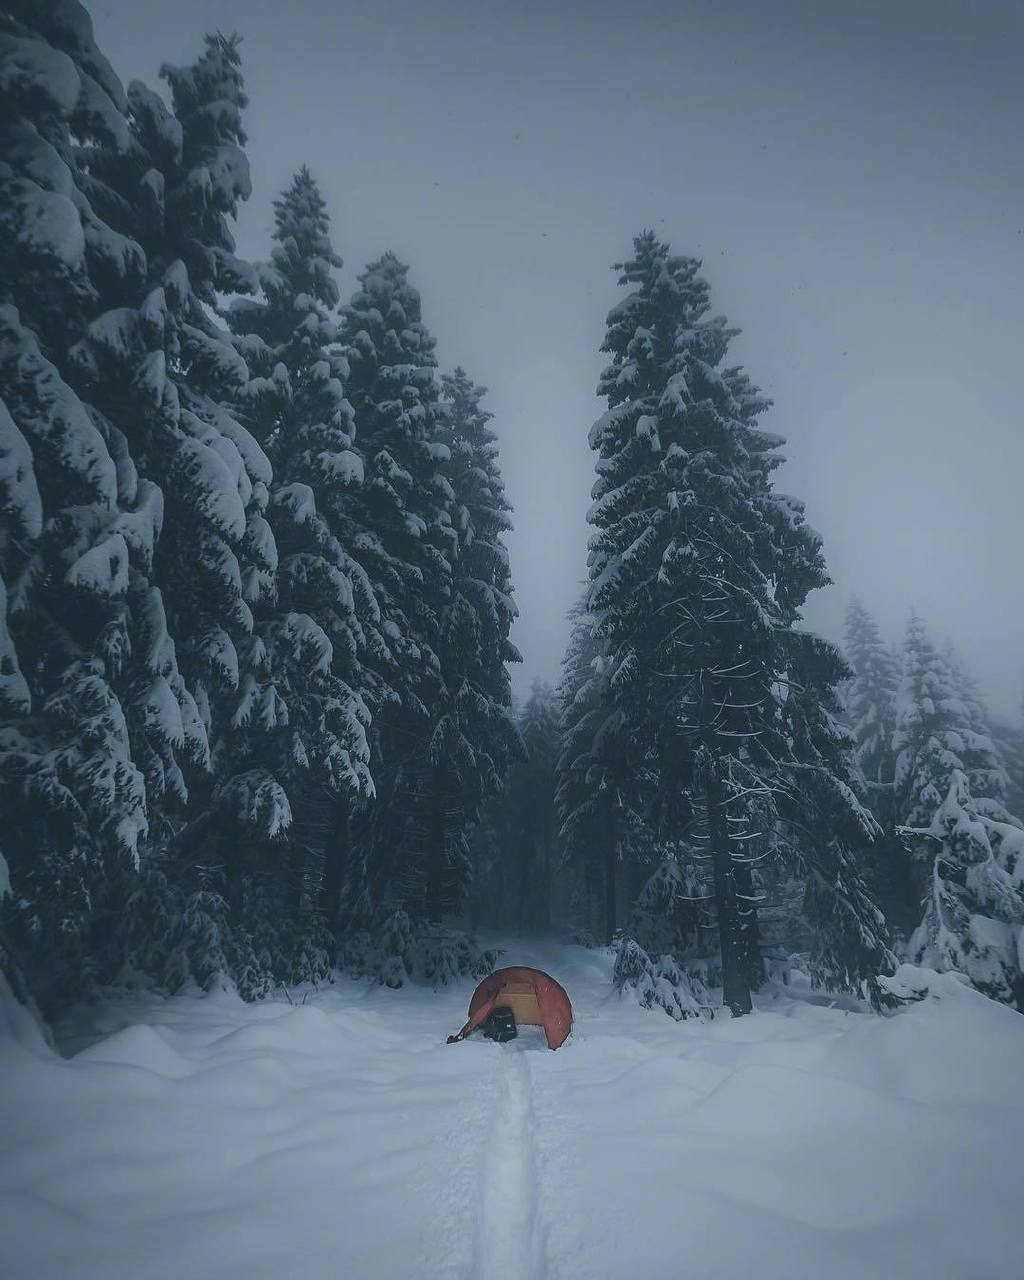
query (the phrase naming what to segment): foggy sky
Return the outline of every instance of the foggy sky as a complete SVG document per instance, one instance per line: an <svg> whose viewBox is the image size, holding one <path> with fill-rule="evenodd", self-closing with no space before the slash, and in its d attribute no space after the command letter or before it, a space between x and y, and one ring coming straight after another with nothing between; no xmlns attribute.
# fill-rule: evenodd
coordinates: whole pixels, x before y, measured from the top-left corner
<svg viewBox="0 0 1024 1280"><path fill-rule="evenodd" d="M567 632L565 614L583 579L593 461L585 437L601 406L595 396L605 315L619 297L610 265L630 252L631 238L646 226L703 261L714 308L744 330L731 351L776 403L762 423L789 440L777 487L804 499L837 584L808 601L806 624L838 640L849 595L858 593L895 641L912 606L963 652L1001 718L1017 719L1024 676L1024 447L1018 389L1024 331L1024 76L1024 8L1014 0L685 0L445 0L289 0L100 0L90 5L99 44L125 82L137 75L156 88L159 63L192 61L207 29L239 30L250 106L246 118L254 191L240 221L239 250L248 257L268 256L273 198L306 161L328 199L346 298L364 264L390 247L409 263L444 368L460 363L488 388L517 528L509 541L520 617L513 637L526 658L515 679L521 693L535 675L555 679Z"/></svg>

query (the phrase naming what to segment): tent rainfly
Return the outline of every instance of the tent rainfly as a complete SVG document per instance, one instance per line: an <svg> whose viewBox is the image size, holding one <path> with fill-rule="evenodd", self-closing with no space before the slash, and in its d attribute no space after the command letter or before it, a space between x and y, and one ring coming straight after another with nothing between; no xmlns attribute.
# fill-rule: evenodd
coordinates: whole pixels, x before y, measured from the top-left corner
<svg viewBox="0 0 1024 1280"><path fill-rule="evenodd" d="M468 1020L457 1035L448 1037L449 1044L463 1040L484 1023L495 1009L506 1007L512 1009L517 1025L537 1025L543 1027L549 1047L554 1050L562 1045L571 1031L573 1019L571 1003L563 987L549 975L535 968L515 966L498 970L482 980L476 989L470 1003Z"/></svg>

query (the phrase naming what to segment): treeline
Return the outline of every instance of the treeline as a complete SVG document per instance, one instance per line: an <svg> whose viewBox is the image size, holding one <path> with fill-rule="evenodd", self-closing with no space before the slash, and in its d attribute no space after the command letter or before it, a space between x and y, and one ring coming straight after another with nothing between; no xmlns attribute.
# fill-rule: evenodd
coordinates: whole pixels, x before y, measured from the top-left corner
<svg viewBox="0 0 1024 1280"><path fill-rule="evenodd" d="M889 649L864 604L854 600L848 609L845 640L853 675L845 692L849 717L855 736L857 762L883 835L872 846L869 866L876 897L900 942L900 951L915 963L965 973L980 992L1024 1010L1024 800L1024 732L1006 727L994 735L973 678L949 646L937 648L919 616L910 617L901 653Z"/></svg>
<svg viewBox="0 0 1024 1280"><path fill-rule="evenodd" d="M830 990L864 991L877 1006L890 1002L896 957L942 970L959 969L980 991L1024 1010L1024 832L1020 821L1023 753L1018 735L1004 734L1004 758L1016 760L1016 796L968 675L933 649L919 621L912 621L902 662L891 657L861 607L851 609L846 661L838 648L800 628L800 611L809 592L829 582L818 536L805 522L802 503L773 489L783 440L757 426L769 403L727 354L735 330L713 315L699 264L646 233L618 269L629 294L610 312L603 350L611 357L598 388L609 406L589 435L596 456L587 587L573 621L559 692L537 686L524 710L521 727L534 738L534 767L518 765L483 829L477 910L485 920L510 911L508 848L522 851L514 875L523 923L540 922L541 903L555 896L584 930L617 946L616 982L680 1018L707 1007L709 985L720 986L733 1013L746 1013L773 960L803 951L814 979Z"/></svg>
<svg viewBox="0 0 1024 1280"><path fill-rule="evenodd" d="M232 983L248 998L343 967L393 984L483 970L491 961L453 921L540 930L571 921L581 937L616 943L616 983L679 1018L702 1011L718 986L733 1014L744 1014L774 965L801 951L816 983L891 1003L896 961L961 971L986 995L1024 1008L1024 738L1006 729L993 737L969 676L912 619L902 657L891 655L862 606L850 609L846 653L800 627L807 594L830 583L820 543L799 501L774 489L784 441L758 424L770 403L728 354L736 330L714 314L700 264L644 232L617 271L628 292L608 316L600 391L608 406L589 434L596 466L586 578L557 690L539 683L515 715L510 694L512 587L503 537L511 523L483 392L460 367L443 376L406 267L389 253L366 268L349 303L340 299L327 207L305 167L278 198L267 262L238 257L230 227L249 190L238 40L212 35L194 65L162 68L170 103L138 81L123 89L77 0L6 0L0 22L0 968L47 1012L117 981Z"/></svg>
<svg viewBox="0 0 1024 1280"><path fill-rule="evenodd" d="M443 377L406 267L390 253L366 268L348 305L339 298L327 208L305 167L277 200L268 262L238 258L230 227L250 188L243 122L245 95L237 39L211 35L192 66L162 68L170 103L137 80L125 88L94 42L90 18L76 0L9 0L0 9L0 817L1 967L48 1012L107 983L140 977L169 989L226 976L249 998L278 983L320 978L338 961L398 983L406 976L440 977L485 963L467 940L440 927L466 894L469 837L481 805L522 750L510 710L512 591L503 537L510 519L482 390L461 368Z"/></svg>

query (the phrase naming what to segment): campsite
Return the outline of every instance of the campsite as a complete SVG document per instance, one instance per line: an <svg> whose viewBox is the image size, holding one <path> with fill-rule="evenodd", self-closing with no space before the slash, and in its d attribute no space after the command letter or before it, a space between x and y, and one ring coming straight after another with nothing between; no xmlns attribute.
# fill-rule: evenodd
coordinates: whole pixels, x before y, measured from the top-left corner
<svg viewBox="0 0 1024 1280"><path fill-rule="evenodd" d="M1020 1280L1024 1275L1024 628L1019 361L1024 345L1024 3L1007 0L0 0L0 1280Z"/></svg>
<svg viewBox="0 0 1024 1280"><path fill-rule="evenodd" d="M786 1278L818 1274L839 1280L1012 1277L1024 1266L1018 1203L1010 1187L1024 1115L1019 1069L1024 1053L1024 1019L952 981L888 1020L814 995L800 979L762 994L754 1018L676 1022L619 998L610 984L611 956L576 946L502 939L507 955L559 975L572 997L576 1023L567 1044L552 1053L537 1027L502 1045L476 1033L458 1046L443 1041L465 1018L473 981L435 992L340 980L326 989L250 1005L227 993L106 1006L100 1022L66 1029L64 1062L27 1037L1 1057L5 1274L11 1280L164 1280L207 1275L214 1257L218 1280L277 1280L281 1276L420 1277L431 1280L610 1280L622 1275Z"/></svg>

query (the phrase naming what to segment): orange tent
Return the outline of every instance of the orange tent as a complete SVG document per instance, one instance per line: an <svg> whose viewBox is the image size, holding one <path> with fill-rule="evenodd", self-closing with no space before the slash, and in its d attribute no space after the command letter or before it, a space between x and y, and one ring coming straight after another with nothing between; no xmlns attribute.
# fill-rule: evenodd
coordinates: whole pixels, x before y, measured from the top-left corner
<svg viewBox="0 0 1024 1280"><path fill-rule="evenodd" d="M554 1050L561 1046L571 1031L573 1018L571 1003L563 987L549 975L537 969L519 966L500 969L483 979L476 989L470 1003L468 1020L457 1035L448 1037L448 1043L455 1043L465 1038L481 1025L495 1008L508 1007L512 1009L518 1025L538 1025L543 1027L549 1047Z"/></svg>

